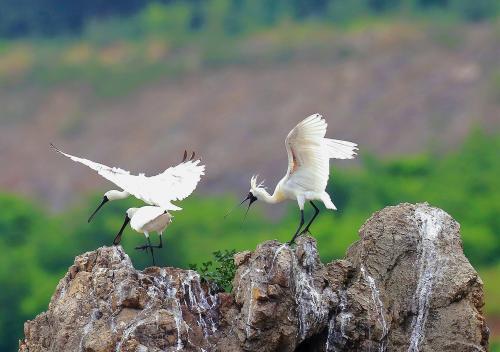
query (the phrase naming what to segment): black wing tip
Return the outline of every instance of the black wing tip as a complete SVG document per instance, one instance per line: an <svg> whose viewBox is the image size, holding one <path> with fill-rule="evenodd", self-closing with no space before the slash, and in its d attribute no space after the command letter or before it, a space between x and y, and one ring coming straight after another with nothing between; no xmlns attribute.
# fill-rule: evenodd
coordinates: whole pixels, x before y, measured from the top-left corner
<svg viewBox="0 0 500 352"><path fill-rule="evenodd" d="M189 158L188 157L189 154L187 150L184 150L184 153L183 158L181 163L186 163L191 162L202 161L202 158L198 156L198 158L195 151L191 151Z"/></svg>

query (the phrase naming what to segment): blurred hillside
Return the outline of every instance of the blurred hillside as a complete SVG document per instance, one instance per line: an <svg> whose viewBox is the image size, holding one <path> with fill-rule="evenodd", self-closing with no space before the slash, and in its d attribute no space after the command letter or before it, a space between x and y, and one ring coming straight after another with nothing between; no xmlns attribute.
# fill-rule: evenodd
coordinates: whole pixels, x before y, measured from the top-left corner
<svg viewBox="0 0 500 352"><path fill-rule="evenodd" d="M195 149L208 164L207 177L201 189L213 192L246 190L250 174L257 172L271 182L277 181L286 168L283 140L287 132L297 121L314 112L323 113L330 124L328 136L359 142L362 152L383 156L432 150L440 153L458 145L475 125L491 131L498 127L500 111L500 27L498 23L465 24L451 23L384 21L372 20L343 29L327 24L303 24L283 23L276 27L218 41L210 35L186 42L151 34L135 39L105 40L101 42L85 37L73 40L20 40L6 43L0 55L0 163L10 166L0 174L1 188L36 196L58 209L73 198L72 188L83 192L105 187L104 182L81 167L74 166L49 151L48 144L52 142L69 152L133 171L157 172L180 159L184 149Z"/></svg>

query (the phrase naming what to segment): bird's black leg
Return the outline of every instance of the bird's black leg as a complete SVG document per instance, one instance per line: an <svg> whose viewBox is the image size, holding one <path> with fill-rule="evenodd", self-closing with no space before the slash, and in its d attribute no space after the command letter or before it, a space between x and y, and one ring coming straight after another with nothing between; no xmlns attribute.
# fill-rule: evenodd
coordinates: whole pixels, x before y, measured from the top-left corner
<svg viewBox="0 0 500 352"><path fill-rule="evenodd" d="M161 248L163 247L162 242L162 234L159 234L159 244L155 246L152 246L151 244L139 247L136 247L136 249L144 249L152 247L153 248ZM148 239L149 241L149 238Z"/></svg>
<svg viewBox="0 0 500 352"><path fill-rule="evenodd" d="M149 238L149 234L147 234L147 236L145 232L145 237L147 238L149 244L146 244L142 246L135 247L136 250L146 250L151 247L150 239Z"/></svg>
<svg viewBox="0 0 500 352"><path fill-rule="evenodd" d="M310 203L314 209L315 211L314 215L313 216L309 222L301 233L304 233L309 232L309 228L319 213L320 212L318 208L316 206L311 200Z"/></svg>
<svg viewBox="0 0 500 352"><path fill-rule="evenodd" d="M293 237L289 243L290 246L294 242L300 231L304 223L304 212L305 211L301 210L301 218L299 226L297 229L297 230Z"/></svg>
<svg viewBox="0 0 500 352"><path fill-rule="evenodd" d="M150 249L152 257L153 262L153 266L155 266L155 260L153 250L153 245L152 247L151 242L149 236L147 239L148 241L148 245Z"/></svg>

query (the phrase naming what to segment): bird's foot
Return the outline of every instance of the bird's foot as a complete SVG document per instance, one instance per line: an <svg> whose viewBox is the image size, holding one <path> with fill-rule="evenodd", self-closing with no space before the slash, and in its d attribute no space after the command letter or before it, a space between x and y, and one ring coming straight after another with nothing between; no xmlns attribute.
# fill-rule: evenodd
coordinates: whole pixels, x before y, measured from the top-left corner
<svg viewBox="0 0 500 352"><path fill-rule="evenodd" d="M142 246L135 247L136 250L146 250L152 247L148 245L144 245Z"/></svg>
<svg viewBox="0 0 500 352"><path fill-rule="evenodd" d="M286 244L291 247L296 244L295 241L298 237L300 235L296 235Z"/></svg>
<svg viewBox="0 0 500 352"><path fill-rule="evenodd" d="M299 237L305 234L307 234L311 235L310 231L308 230L310 229L304 229L304 230L299 233L299 234L294 236L291 241L288 242L289 247L290 246L294 244L295 244L295 240Z"/></svg>

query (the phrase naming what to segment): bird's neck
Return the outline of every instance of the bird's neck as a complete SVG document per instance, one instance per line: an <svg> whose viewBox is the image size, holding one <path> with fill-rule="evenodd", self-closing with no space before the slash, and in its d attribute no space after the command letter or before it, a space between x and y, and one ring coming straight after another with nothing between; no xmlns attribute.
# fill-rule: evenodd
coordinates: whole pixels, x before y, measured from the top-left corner
<svg viewBox="0 0 500 352"><path fill-rule="evenodd" d="M272 203L270 204L278 203L284 200L284 196L283 198L282 194L279 190L277 186L276 188L272 195L267 192L267 190L260 188L257 196L259 200L261 200L267 203Z"/></svg>

